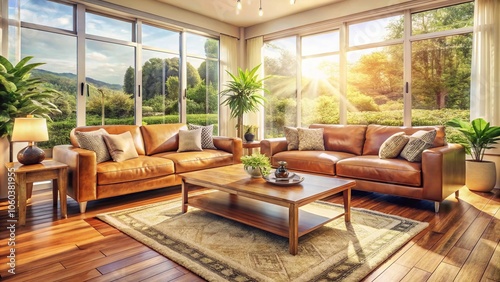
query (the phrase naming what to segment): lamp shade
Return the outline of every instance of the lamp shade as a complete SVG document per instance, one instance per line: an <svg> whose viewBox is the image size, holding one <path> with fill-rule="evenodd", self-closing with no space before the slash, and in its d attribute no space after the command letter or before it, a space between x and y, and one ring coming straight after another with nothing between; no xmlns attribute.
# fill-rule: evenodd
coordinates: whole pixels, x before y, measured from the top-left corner
<svg viewBox="0 0 500 282"><path fill-rule="evenodd" d="M45 141L49 140L46 119L42 118L34 118L28 117L26 118L16 118L14 124L13 130L13 134L11 140L17 142L36 142Z"/></svg>

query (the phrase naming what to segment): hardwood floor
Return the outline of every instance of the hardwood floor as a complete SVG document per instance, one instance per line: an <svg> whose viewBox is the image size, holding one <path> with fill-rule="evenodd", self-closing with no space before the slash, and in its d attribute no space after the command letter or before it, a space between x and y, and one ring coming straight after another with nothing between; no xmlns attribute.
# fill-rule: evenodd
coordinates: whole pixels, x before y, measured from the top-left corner
<svg viewBox="0 0 500 282"><path fill-rule="evenodd" d="M87 205L87 213L80 214L77 202L68 197L68 219L60 219L59 208L52 207L52 195L50 189L35 191L32 200L27 209L27 222L25 227L17 226L15 232L15 246L7 246L12 233L8 230L7 213L8 205L6 201L0 201L0 273L4 281L196 281L205 281L186 269L95 218L96 214L180 197L180 188L169 188L91 202ZM418 235L363 280L364 281L500 281L500 189L490 193L474 193L464 187L460 191L460 200L451 196L442 203L440 212L435 215L433 203L373 193L353 192L352 207L369 209L422 221L429 222L429 227ZM9 273L8 257L11 248L15 248L15 276ZM342 203L342 197L331 197L330 202Z"/></svg>

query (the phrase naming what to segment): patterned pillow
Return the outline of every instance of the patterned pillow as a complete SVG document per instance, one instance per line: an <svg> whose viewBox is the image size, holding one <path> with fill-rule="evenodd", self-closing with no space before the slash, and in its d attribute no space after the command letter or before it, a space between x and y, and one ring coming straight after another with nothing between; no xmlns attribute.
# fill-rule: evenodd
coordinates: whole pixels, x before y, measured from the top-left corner
<svg viewBox="0 0 500 282"><path fill-rule="evenodd" d="M179 133L179 146L177 152L194 151L202 151L201 138L202 130L203 129L199 128L198 129L190 130L180 130Z"/></svg>
<svg viewBox="0 0 500 282"><path fill-rule="evenodd" d="M389 137L381 146L379 150L379 158L385 159L394 158L398 157L401 152L409 140L409 137L404 134L404 132L399 132Z"/></svg>
<svg viewBox="0 0 500 282"><path fill-rule="evenodd" d="M202 148L205 149L217 149L214 144L213 141L213 125L203 126L198 125L188 124L188 130L192 130L200 128L202 129L201 138Z"/></svg>
<svg viewBox="0 0 500 282"><path fill-rule="evenodd" d="M436 136L436 130L426 131L420 130L411 135L408 142L402 151L400 156L407 160L411 162L417 162L421 161L422 156L422 152L426 149L431 148L433 145L434 140Z"/></svg>
<svg viewBox="0 0 500 282"><path fill-rule="evenodd" d="M102 135L108 135L107 131L102 128L96 131L84 132L75 132L75 135L80 147L84 149L91 150L96 153L96 162L99 163L110 160L111 158L104 140Z"/></svg>
<svg viewBox="0 0 500 282"><path fill-rule="evenodd" d="M298 132L297 128L291 127L284 127L284 131L286 140L288 145L288 150L298 150L299 146L299 141Z"/></svg>
<svg viewBox="0 0 500 282"><path fill-rule="evenodd" d="M313 129L298 128L299 148L297 148L301 151L308 150L325 150L324 146L323 133L323 128Z"/></svg>
<svg viewBox="0 0 500 282"><path fill-rule="evenodd" d="M138 157L138 156L132 136L130 131L123 132L125 133L114 135L103 135L103 138L107 146L109 152L114 162L119 162Z"/></svg>

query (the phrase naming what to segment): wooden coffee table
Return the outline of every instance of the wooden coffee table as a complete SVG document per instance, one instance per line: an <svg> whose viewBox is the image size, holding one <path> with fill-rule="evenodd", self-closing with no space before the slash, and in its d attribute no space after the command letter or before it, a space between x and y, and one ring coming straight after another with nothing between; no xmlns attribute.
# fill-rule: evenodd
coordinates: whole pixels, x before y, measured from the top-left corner
<svg viewBox="0 0 500 282"><path fill-rule="evenodd" d="M350 205L351 189L356 185L355 181L302 173L297 173L306 178L302 183L289 186L280 186L268 183L262 178L255 179L246 174L242 164L180 174L182 178L182 212L185 213L190 206L270 232L281 236L289 238L289 252L294 255L298 253L298 238L312 231L341 216L345 216L345 221L350 221ZM343 193L344 207L344 213L331 217L326 217L308 212L299 208L315 201L341 192ZM189 188L193 186L200 186L218 190L213 192L189 196Z"/></svg>

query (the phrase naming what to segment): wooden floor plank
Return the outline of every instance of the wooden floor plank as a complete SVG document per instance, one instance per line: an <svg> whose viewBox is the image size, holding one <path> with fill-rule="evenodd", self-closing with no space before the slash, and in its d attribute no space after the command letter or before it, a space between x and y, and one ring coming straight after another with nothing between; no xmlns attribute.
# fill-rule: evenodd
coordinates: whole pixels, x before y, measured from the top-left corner
<svg viewBox="0 0 500 282"><path fill-rule="evenodd" d="M52 281L116 280L121 281L205 281L185 268L171 261L98 219L98 214L174 199L180 199L180 187L175 187L89 202L86 214L79 214L79 204L68 197L68 219L60 219L59 208L52 208L52 195L50 189L36 190L27 210L27 225L16 230L18 260L16 270L20 271L15 275L8 274L6 263L0 263L0 274L5 281L24 281L28 279L39 282ZM499 266L500 216L500 190L496 189L491 193L472 192L464 187L458 200L451 196L442 203L438 214L434 213L432 202L358 191L353 191L351 202L353 207L368 209L428 222L430 226L415 237L368 275L363 281L426 281L453 281L456 276L456 281L500 281ZM10 250L7 246L8 230L0 229L0 254ZM0 221L6 221L7 201L0 201ZM328 201L342 204L342 197L329 197Z"/></svg>

